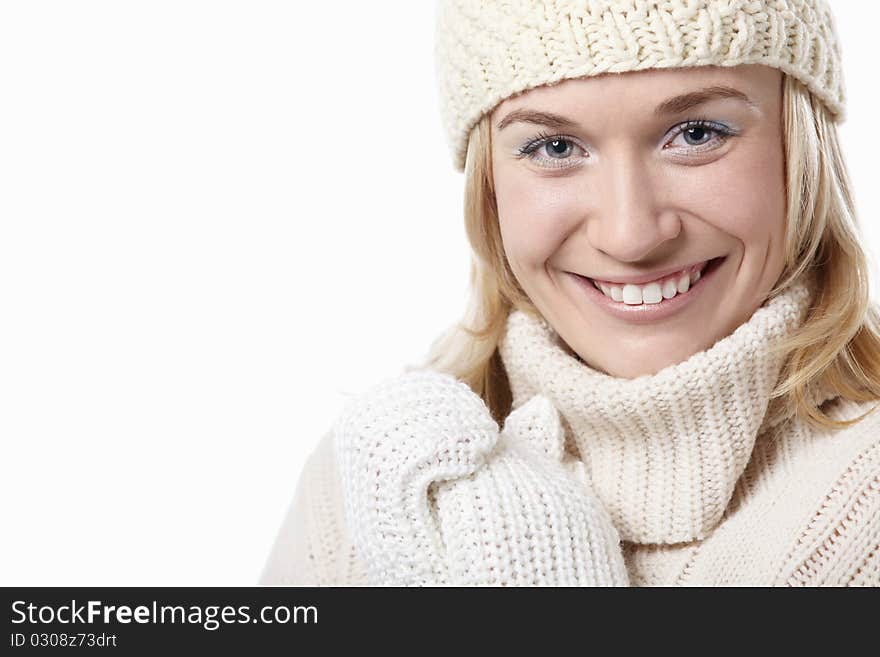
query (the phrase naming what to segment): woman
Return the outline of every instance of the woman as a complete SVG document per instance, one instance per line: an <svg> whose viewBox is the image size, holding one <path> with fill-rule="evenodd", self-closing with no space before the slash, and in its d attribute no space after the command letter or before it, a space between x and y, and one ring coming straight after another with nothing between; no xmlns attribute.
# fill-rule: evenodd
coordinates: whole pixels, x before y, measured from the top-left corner
<svg viewBox="0 0 880 657"><path fill-rule="evenodd" d="M466 172L465 220L473 253L471 301L463 320L434 343L428 363L381 383L351 402L305 465L290 513L263 575L265 583L312 584L786 585L880 585L880 412L880 321L869 299L868 271L835 126L844 111L844 88L833 16L823 0L769 2L689 1L488 2L451 0L438 5L437 60L443 111L457 169Z"/></svg>

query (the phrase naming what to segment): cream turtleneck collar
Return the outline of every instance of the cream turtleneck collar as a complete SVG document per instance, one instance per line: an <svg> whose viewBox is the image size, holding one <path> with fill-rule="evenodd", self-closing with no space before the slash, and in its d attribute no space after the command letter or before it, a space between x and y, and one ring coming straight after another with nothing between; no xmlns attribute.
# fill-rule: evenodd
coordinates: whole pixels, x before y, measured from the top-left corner
<svg viewBox="0 0 880 657"><path fill-rule="evenodd" d="M676 543L704 538L720 521L749 458L758 435L775 423L767 413L772 391L781 372L782 358L770 356L768 346L801 324L810 302L809 288L801 281L758 308L748 321L709 348L656 373L632 379L617 378L595 370L570 353L547 322L517 310L510 313L500 352L511 386L514 409L538 393L550 398L565 420L570 439L589 472L596 493L607 508L623 540L641 543Z"/></svg>

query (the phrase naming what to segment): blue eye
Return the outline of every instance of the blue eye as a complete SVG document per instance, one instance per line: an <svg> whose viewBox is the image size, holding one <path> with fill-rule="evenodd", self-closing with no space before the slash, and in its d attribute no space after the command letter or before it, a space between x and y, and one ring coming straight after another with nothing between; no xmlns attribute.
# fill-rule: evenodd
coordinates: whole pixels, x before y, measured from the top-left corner
<svg viewBox="0 0 880 657"><path fill-rule="evenodd" d="M738 134L735 130L722 124L703 119L693 119L680 124L671 130L671 139L664 144L663 149L674 147L683 151L687 154L696 154L711 150L723 144L729 138ZM578 144L574 138L563 135L552 135L541 132L519 148L516 156L521 159L526 158L533 161L546 168L567 168L578 165L580 158L575 158L571 155L577 150L582 150L586 156L586 150ZM675 140L681 137L685 143L676 145Z"/></svg>
<svg viewBox="0 0 880 657"><path fill-rule="evenodd" d="M737 135L736 131L725 125L701 119L694 119L673 128L673 139L664 146L665 149L674 144L675 139L682 137L685 150L690 150L686 147L694 147L697 152L710 150L724 143L728 138Z"/></svg>
<svg viewBox="0 0 880 657"><path fill-rule="evenodd" d="M702 138L708 136L710 132L706 127L700 126L695 126L682 131L681 133L687 142L693 145L699 145L706 142ZM692 143L690 139L694 139L698 143Z"/></svg>
<svg viewBox="0 0 880 657"><path fill-rule="evenodd" d="M563 157L573 144L565 139L555 139L547 142L546 146L551 150L547 152L551 154L551 158L556 156Z"/></svg>
<svg viewBox="0 0 880 657"><path fill-rule="evenodd" d="M541 165L553 168L564 168L572 165L567 163L573 159L569 155L576 149L584 150L575 143L573 139L562 135L549 135L541 132L519 149L517 157L530 159L549 164ZM541 152L545 152L550 157L536 157Z"/></svg>

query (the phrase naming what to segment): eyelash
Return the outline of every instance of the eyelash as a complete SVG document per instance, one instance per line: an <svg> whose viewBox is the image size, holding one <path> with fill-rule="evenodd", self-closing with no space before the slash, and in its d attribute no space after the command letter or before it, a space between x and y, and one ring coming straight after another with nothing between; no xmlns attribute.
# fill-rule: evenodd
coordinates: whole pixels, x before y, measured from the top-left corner
<svg viewBox="0 0 880 657"><path fill-rule="evenodd" d="M735 136L739 133L725 125L701 118L688 120L676 126L669 142L688 130L695 128L702 128L716 134L714 138L703 144L692 146L689 150L700 152L716 148L715 142L723 143L728 139ZM520 148L515 156L519 159L527 158L531 160L544 160L563 163L570 160L570 158L538 158L531 155L549 142L556 141L563 141L577 145L574 139L563 135L553 135L541 131ZM567 168L576 165L564 164L550 164L548 168Z"/></svg>

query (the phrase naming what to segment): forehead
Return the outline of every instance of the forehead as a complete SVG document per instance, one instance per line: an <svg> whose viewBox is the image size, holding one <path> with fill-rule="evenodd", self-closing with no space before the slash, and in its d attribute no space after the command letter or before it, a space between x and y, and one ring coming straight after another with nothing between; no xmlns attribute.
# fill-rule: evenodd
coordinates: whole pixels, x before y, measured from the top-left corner
<svg viewBox="0 0 880 657"><path fill-rule="evenodd" d="M756 64L730 67L708 66L632 71L571 79L530 89L504 100L493 109L492 116L496 118L516 109L528 107L583 113L603 108L613 111L623 111L629 108L641 111L653 111L654 107L671 97L703 88L718 86L731 87L740 90L759 105L771 102L781 89L781 72L774 68Z"/></svg>

